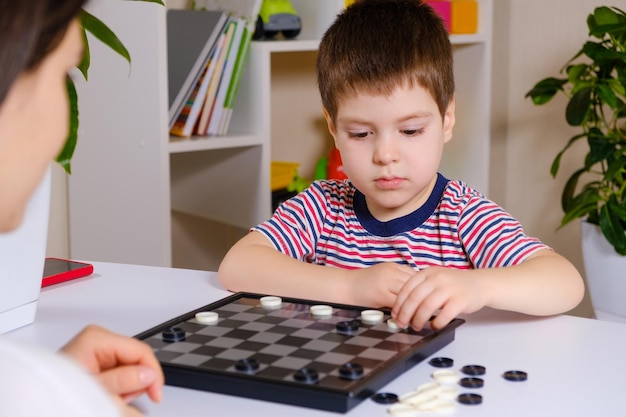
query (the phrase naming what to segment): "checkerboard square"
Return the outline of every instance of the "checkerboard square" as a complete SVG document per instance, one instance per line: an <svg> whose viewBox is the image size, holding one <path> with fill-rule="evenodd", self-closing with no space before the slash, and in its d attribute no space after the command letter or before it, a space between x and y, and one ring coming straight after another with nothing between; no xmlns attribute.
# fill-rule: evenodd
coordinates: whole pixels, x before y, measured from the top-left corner
<svg viewBox="0 0 626 417"><path fill-rule="evenodd" d="M257 353L251 357L255 359L261 364L270 364L276 361L282 357L282 356L278 355L274 355L263 353Z"/></svg>
<svg viewBox="0 0 626 417"><path fill-rule="evenodd" d="M268 344L272 344L277 342L285 336L284 334L276 333L269 333L265 332L267 333L259 333L249 338L248 341L263 343Z"/></svg>
<svg viewBox="0 0 626 417"><path fill-rule="evenodd" d="M307 359L291 357L283 357L270 365L290 369L294 370L294 371L302 368L308 365L311 362Z"/></svg>
<svg viewBox="0 0 626 417"><path fill-rule="evenodd" d="M397 354L393 351L389 351L381 349L372 348L368 348L368 349L360 353L358 357L366 358L370 358L380 360L384 360L382 361L388 360Z"/></svg>
<svg viewBox="0 0 626 417"><path fill-rule="evenodd" d="M246 323L253 322L258 319L262 317L264 317L264 315L258 314L254 314L247 312L243 312L234 315L229 318L232 320L236 320L246 322Z"/></svg>
<svg viewBox="0 0 626 417"><path fill-rule="evenodd" d="M240 359L245 359L252 356L256 352L238 349L228 349L216 355L216 357L224 359L230 359L236 361Z"/></svg>
<svg viewBox="0 0 626 417"><path fill-rule="evenodd" d="M291 336L310 339L316 339L321 337L325 335L327 333L326 332L319 330L315 330L308 328L304 329L301 329L291 334Z"/></svg>
<svg viewBox="0 0 626 417"><path fill-rule="evenodd" d="M355 336L345 341L344 343L348 345L354 345L370 347L377 345L380 343L380 339L370 337L362 336Z"/></svg>
<svg viewBox="0 0 626 417"><path fill-rule="evenodd" d="M200 345L207 343L213 339L215 338L212 336L208 336L197 334L190 334L186 336L186 342L199 344Z"/></svg>
<svg viewBox="0 0 626 417"><path fill-rule="evenodd" d="M229 319L231 318L220 321L219 324L220 327L229 328L230 330L239 328L247 323L245 321L237 320L236 320Z"/></svg>
<svg viewBox="0 0 626 417"><path fill-rule="evenodd" d="M287 335L296 332L298 329L295 327L291 327L279 325L277 325L267 330L268 333L279 333L285 335Z"/></svg>
<svg viewBox="0 0 626 417"><path fill-rule="evenodd" d="M162 349L163 351L167 351L184 353L192 351L196 349L201 346L201 345L193 343L183 342L178 342L176 343L172 343Z"/></svg>
<svg viewBox="0 0 626 417"><path fill-rule="evenodd" d="M219 337L233 330L230 328L219 326L205 326L204 328L196 332L196 334L204 335L209 336Z"/></svg>
<svg viewBox="0 0 626 417"><path fill-rule="evenodd" d="M319 340L313 340L309 342L302 346L302 348L311 350L315 350L319 351L326 352L330 351L339 345L339 342L326 341L317 339Z"/></svg>
<svg viewBox="0 0 626 417"><path fill-rule="evenodd" d="M180 356L170 361L170 363L189 366L198 366L211 358L204 355L200 355L191 353L187 353Z"/></svg>
<svg viewBox="0 0 626 417"><path fill-rule="evenodd" d="M252 322L244 325L239 328L243 330L248 330L257 332L261 332L265 331L274 326L274 324L256 322Z"/></svg>
<svg viewBox="0 0 626 417"><path fill-rule="evenodd" d="M242 340L234 338L220 337L222 338L216 338L205 344L207 346L213 346L225 348L232 348L236 346L241 343L242 343Z"/></svg>
<svg viewBox="0 0 626 417"><path fill-rule="evenodd" d="M243 330L239 328L237 328L228 333L224 334L224 337L242 340L246 340L251 337L255 336L258 332L247 330Z"/></svg>
<svg viewBox="0 0 626 417"><path fill-rule="evenodd" d="M306 338L297 337L291 336L286 336L280 340L280 344L285 345L297 347L300 347L304 345L310 341L310 339Z"/></svg>
<svg viewBox="0 0 626 417"><path fill-rule="evenodd" d="M217 358L212 358L207 361L197 366L201 368L205 368L211 370L221 370L223 371L234 365L234 361L225 359Z"/></svg>
<svg viewBox="0 0 626 417"><path fill-rule="evenodd" d="M281 356L285 356L290 354L296 350L297 350L297 348L292 346L288 346L284 345L274 344L275 345L270 345L266 347L259 351L260 353L264 353Z"/></svg>
<svg viewBox="0 0 626 417"><path fill-rule="evenodd" d="M316 330L324 332L329 332L334 331L336 327L336 323L323 322L319 321L309 325L306 330Z"/></svg>
<svg viewBox="0 0 626 417"><path fill-rule="evenodd" d="M220 347L210 346L208 346L204 345L206 346L201 346L194 350L190 352L196 354L201 355L205 355L208 357L213 357L222 352L224 349Z"/></svg>
<svg viewBox="0 0 626 417"><path fill-rule="evenodd" d="M159 350L155 352L155 355L159 361L167 363L177 358L181 355L179 352L175 352Z"/></svg>
<svg viewBox="0 0 626 417"><path fill-rule="evenodd" d="M313 360L317 358L323 354L323 353L324 352L320 351L305 349L299 349L291 353L291 356L295 357L304 358L311 360Z"/></svg>
<svg viewBox="0 0 626 417"><path fill-rule="evenodd" d="M337 353L341 353L355 356L362 352L368 348L364 346L352 345L345 344L341 344L336 347L330 352Z"/></svg>
<svg viewBox="0 0 626 417"><path fill-rule="evenodd" d="M221 312L228 312L226 311L235 312L240 312L248 310L250 306L243 303L237 302L233 302L235 303L225 304L217 309Z"/></svg>
<svg viewBox="0 0 626 417"><path fill-rule="evenodd" d="M257 323L277 324L278 324L284 321L285 319L286 318L282 317L264 316L256 320Z"/></svg>
<svg viewBox="0 0 626 417"><path fill-rule="evenodd" d="M353 355L329 352L322 355L315 361L319 362L332 363L332 364L341 365L350 362L354 358Z"/></svg>

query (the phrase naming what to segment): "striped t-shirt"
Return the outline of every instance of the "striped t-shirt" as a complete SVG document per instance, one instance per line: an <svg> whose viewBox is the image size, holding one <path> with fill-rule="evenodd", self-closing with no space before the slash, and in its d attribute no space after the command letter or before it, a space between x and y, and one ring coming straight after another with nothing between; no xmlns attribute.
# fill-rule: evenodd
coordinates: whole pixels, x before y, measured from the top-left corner
<svg viewBox="0 0 626 417"><path fill-rule="evenodd" d="M367 267L383 262L393 262L409 265L417 270L432 266L443 266L461 269L503 267L522 263L530 254L548 247L537 239L526 236L520 223L496 204L460 181L449 181L440 174L427 202L413 213L387 222L378 221L370 214L363 195L348 181L323 180L314 182L310 187L295 197L283 203L269 220L252 229L263 233L279 251L297 259L316 264L352 269Z"/></svg>

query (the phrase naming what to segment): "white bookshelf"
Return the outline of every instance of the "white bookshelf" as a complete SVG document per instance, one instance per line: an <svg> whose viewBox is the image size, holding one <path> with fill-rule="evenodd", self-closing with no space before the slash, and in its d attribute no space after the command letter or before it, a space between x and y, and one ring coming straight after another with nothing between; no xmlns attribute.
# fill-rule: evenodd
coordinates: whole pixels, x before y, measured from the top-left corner
<svg viewBox="0 0 626 417"><path fill-rule="evenodd" d="M303 20L303 30L296 40L253 41L228 136L185 139L170 138L167 127L166 9L151 3L91 0L88 8L111 27L129 49L132 57L131 65L99 43L92 41L92 65L88 84L77 79L81 124L78 147L68 187L69 200L70 254L71 258L151 265L214 269L225 251L247 228L271 216L270 160L287 160L301 162L301 175L309 176L317 159L328 150L329 139L322 116L314 75L314 60L321 35L344 5L344 0L291 0ZM443 172L452 178L461 178L486 193L488 183L492 0L480 0L479 34L453 36L457 74L457 129L445 156Z"/></svg>

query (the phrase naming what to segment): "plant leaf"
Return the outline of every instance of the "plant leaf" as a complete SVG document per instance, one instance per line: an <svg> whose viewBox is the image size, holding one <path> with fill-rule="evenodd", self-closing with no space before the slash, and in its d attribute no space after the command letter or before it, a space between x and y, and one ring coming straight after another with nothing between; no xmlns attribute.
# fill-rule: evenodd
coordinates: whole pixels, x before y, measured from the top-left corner
<svg viewBox="0 0 626 417"><path fill-rule="evenodd" d="M66 86L69 102L69 129L68 136L64 145L56 160L64 169L69 174L71 174L71 160L76 146L79 122L78 115L78 101L77 94L73 80L68 76L66 80Z"/></svg>
<svg viewBox="0 0 626 417"><path fill-rule="evenodd" d="M618 215L616 214L615 209L618 206L612 195L612 198L601 208L599 222L602 232L605 237L613 246L617 253L621 255L626 255L626 236L624 228L624 223L621 222Z"/></svg>
<svg viewBox="0 0 626 417"><path fill-rule="evenodd" d="M98 39L113 50L126 59L130 65L131 61L129 52L120 40L110 28L100 20L86 11L84 9L81 14L81 22L83 27Z"/></svg>
<svg viewBox="0 0 626 417"><path fill-rule="evenodd" d="M619 23L619 19L616 12L610 8L605 6L600 6L602 7L597 7L594 11L594 16L595 22L599 25L605 25Z"/></svg>
<svg viewBox="0 0 626 417"><path fill-rule="evenodd" d="M591 217L597 212L598 207L598 203L602 201L596 194L596 196L590 195L590 199L585 201L576 206L573 206L571 210L566 212L564 216L561 221L561 227L578 218Z"/></svg>
<svg viewBox="0 0 626 417"><path fill-rule="evenodd" d="M90 66L90 50L85 28L81 24L81 30L83 45L83 54L80 62L77 66L86 81L88 81L88 70Z"/></svg>
<svg viewBox="0 0 626 417"><path fill-rule="evenodd" d="M596 92L599 97L601 101L605 102L610 108L614 109L617 107L618 101L617 97L613 91L608 85L602 84L598 84L596 88Z"/></svg>
<svg viewBox="0 0 626 417"><path fill-rule="evenodd" d="M615 145L606 137L600 129L592 127L587 134L589 149L590 149L585 167L588 170L596 163L607 159L611 157L615 150Z"/></svg>
<svg viewBox="0 0 626 417"><path fill-rule="evenodd" d="M574 199L574 194L577 187L579 177L586 171L584 168L578 170L572 174L566 183L563 190L561 200L562 208L564 212L568 212L573 209L574 204L572 203Z"/></svg>
<svg viewBox="0 0 626 417"><path fill-rule="evenodd" d="M159 4L164 6L165 5L162 0L125 0L128 1L137 1L153 3Z"/></svg>
<svg viewBox="0 0 626 417"><path fill-rule="evenodd" d="M583 123L588 113L592 103L591 98L592 87L585 87L574 94L568 103L566 109L566 121L572 126L578 126Z"/></svg>
<svg viewBox="0 0 626 417"><path fill-rule="evenodd" d="M581 133L574 136L570 138L568 142L565 146L557 155L553 161L550 171L551 177L556 177L559 169L560 163L562 156L568 148L578 140L587 136L585 133Z"/></svg>
<svg viewBox="0 0 626 417"><path fill-rule="evenodd" d="M530 97L535 105L541 105L546 103L550 101L558 91L563 91L563 85L569 80L565 79L559 79L552 77L540 81L526 94L526 98Z"/></svg>
<svg viewBox="0 0 626 417"><path fill-rule="evenodd" d="M605 174L605 178L609 181L614 181L621 185L625 181L623 180L626 164L626 158L619 156L617 158L613 158L613 161L609 165L607 169Z"/></svg>
<svg viewBox="0 0 626 417"><path fill-rule="evenodd" d="M574 65L571 65L567 67L568 82L572 84L576 84L580 80L585 79L587 74L590 72L591 68L588 64L578 64Z"/></svg>
<svg viewBox="0 0 626 417"><path fill-rule="evenodd" d="M624 82L620 82L620 80L616 79L611 79L607 80L607 82L608 86L617 94L623 96L621 97L626 97L626 79L624 79Z"/></svg>

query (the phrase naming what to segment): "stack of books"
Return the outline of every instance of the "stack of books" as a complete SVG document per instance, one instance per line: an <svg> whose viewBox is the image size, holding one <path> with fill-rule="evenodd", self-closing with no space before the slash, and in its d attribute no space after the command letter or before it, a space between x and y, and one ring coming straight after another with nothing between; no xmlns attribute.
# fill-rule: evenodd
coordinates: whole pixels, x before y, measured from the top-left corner
<svg viewBox="0 0 626 417"><path fill-rule="evenodd" d="M225 135L228 130L244 66L246 62L260 6L261 0L202 0L194 2L195 10L169 10L167 14L169 103L169 126L171 135L180 137Z"/></svg>

